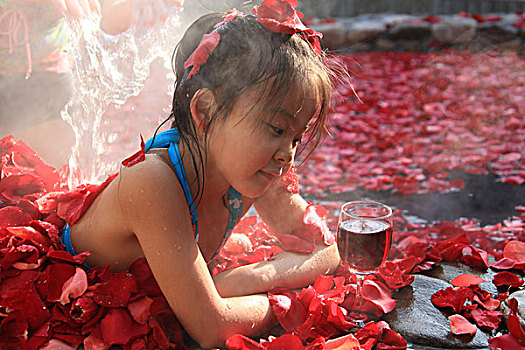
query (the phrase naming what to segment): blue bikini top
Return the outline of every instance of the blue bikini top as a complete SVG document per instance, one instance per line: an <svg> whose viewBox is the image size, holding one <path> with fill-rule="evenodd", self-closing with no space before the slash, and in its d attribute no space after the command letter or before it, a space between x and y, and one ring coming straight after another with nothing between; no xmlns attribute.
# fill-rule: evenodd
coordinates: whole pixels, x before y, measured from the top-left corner
<svg viewBox="0 0 525 350"><path fill-rule="evenodd" d="M180 138L177 128L173 128L156 135L146 142L145 147L146 151L155 148L168 148L168 154L178 179L182 187L191 215L191 221L194 231L195 239L197 243L199 238L198 221L197 213L194 201L192 197L179 150L178 145ZM242 215L242 195L232 187L228 191L228 196L229 216L228 223L225 234L219 247L209 261L216 257L230 235L235 225Z"/></svg>

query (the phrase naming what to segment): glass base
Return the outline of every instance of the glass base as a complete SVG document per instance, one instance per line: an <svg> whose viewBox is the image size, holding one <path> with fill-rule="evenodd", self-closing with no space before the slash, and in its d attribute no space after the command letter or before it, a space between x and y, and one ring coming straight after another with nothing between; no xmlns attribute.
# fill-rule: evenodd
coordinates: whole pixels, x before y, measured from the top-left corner
<svg viewBox="0 0 525 350"><path fill-rule="evenodd" d="M353 310L349 312L347 317L352 321L362 327L364 326L364 322L368 320L368 316L366 314L362 313L357 310Z"/></svg>

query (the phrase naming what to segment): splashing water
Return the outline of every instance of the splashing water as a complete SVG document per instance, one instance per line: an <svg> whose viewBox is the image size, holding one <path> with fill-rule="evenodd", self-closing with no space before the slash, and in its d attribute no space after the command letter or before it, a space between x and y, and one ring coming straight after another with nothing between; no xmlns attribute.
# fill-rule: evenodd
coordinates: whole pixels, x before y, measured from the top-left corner
<svg viewBox="0 0 525 350"><path fill-rule="evenodd" d="M180 36L180 24L178 12L174 10L164 24L157 24L151 28L131 29L119 35L111 36L101 31L97 16L79 20L70 18L66 19L70 37L70 49L74 64L72 73L73 87L73 95L62 114L63 119L71 125L75 134L75 142L69 162L68 185L72 187L87 182L93 183L101 181L108 174L117 170L119 165L115 160L123 158L130 154L130 150L124 146L122 140L127 136L134 140L133 147L137 150L141 131L152 132L162 119L166 119L170 100L165 98L172 94L174 77L171 67L171 54ZM165 86L155 86L153 93L165 97L161 103L149 103L139 116L134 116L135 106L126 106L127 101L140 94L150 75L150 67L155 59L160 59L161 66L160 70L164 75ZM157 102L153 96L153 102Z"/></svg>

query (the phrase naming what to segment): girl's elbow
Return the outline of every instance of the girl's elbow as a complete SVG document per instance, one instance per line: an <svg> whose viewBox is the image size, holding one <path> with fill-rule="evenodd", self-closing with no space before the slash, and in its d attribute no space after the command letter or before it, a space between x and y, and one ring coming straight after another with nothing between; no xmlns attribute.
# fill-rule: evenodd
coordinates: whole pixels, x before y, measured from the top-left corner
<svg viewBox="0 0 525 350"><path fill-rule="evenodd" d="M203 327L193 336L193 340L203 349L221 348L225 346L224 345L226 340L222 335L222 331L220 329L220 323L215 326L209 326Z"/></svg>
<svg viewBox="0 0 525 350"><path fill-rule="evenodd" d="M223 348L225 344L227 331L225 328L226 322L224 322L225 316L217 310L216 312L208 312L204 322L199 325L190 333L193 339L202 349Z"/></svg>

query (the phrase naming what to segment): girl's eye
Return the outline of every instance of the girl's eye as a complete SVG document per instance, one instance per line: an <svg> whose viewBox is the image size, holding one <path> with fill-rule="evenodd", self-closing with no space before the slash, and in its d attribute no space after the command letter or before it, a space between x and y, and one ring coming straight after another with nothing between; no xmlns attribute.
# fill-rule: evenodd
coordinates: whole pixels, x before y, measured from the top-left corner
<svg viewBox="0 0 525 350"><path fill-rule="evenodd" d="M293 147L295 147L299 144L301 143L302 139L303 138L300 138L293 140Z"/></svg>
<svg viewBox="0 0 525 350"><path fill-rule="evenodd" d="M284 132L284 130L278 127L271 125L269 126L272 128L273 132L274 132L278 135L282 135Z"/></svg>

